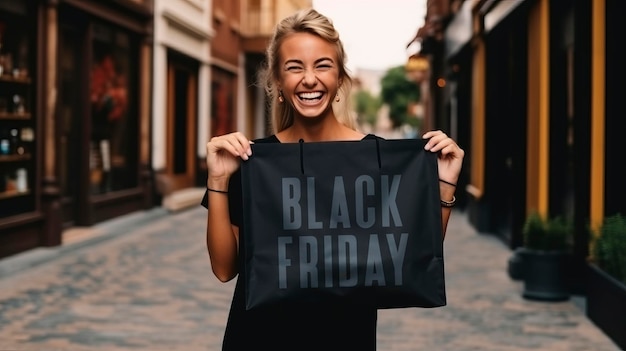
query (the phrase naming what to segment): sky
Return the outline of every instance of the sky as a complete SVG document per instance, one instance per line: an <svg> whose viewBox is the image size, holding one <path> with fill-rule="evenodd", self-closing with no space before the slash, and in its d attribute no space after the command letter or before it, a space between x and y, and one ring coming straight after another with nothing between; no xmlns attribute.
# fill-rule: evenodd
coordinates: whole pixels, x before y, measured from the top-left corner
<svg viewBox="0 0 626 351"><path fill-rule="evenodd" d="M353 73L360 68L365 69L386 70L392 67L405 64L410 53L406 48L409 42L423 24L426 10L426 0L313 0L313 6L317 11L331 19L340 36L348 56L347 66Z"/></svg>

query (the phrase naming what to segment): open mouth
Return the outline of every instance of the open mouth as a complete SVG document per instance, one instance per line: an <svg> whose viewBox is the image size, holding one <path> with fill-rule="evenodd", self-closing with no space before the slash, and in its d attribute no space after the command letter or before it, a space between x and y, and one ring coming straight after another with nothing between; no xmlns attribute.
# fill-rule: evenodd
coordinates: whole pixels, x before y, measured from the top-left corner
<svg viewBox="0 0 626 351"><path fill-rule="evenodd" d="M302 101L304 101L311 102L320 100L322 98L323 94L322 92L307 92L305 93L301 93L297 94L297 97Z"/></svg>

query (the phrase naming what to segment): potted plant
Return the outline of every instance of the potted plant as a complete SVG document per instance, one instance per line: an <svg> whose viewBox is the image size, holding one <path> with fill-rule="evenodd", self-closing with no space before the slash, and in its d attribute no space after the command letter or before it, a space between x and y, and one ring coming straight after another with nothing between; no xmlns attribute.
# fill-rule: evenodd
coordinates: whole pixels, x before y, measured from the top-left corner
<svg viewBox="0 0 626 351"><path fill-rule="evenodd" d="M569 273L568 269L572 260L571 247L573 227L570 222L561 217L545 218L536 212L532 212L527 217L522 231L524 244L516 253L518 276L524 282L523 297L528 299L550 301L560 301L570 299Z"/></svg>
<svg viewBox="0 0 626 351"><path fill-rule="evenodd" d="M600 227L592 248L592 256L589 262L589 267L586 285L587 311L587 316L610 337L614 340L620 348L626 349L626 317L626 269L626 218L621 213L606 218Z"/></svg>

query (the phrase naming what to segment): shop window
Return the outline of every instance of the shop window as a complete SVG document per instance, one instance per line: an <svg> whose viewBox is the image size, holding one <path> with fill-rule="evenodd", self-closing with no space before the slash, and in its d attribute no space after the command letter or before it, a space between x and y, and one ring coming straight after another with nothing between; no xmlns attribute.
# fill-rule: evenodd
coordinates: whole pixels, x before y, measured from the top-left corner
<svg viewBox="0 0 626 351"><path fill-rule="evenodd" d="M136 103L137 91L136 84L138 48L131 35L112 26L95 23L93 29L91 75L90 80L91 130L90 159L90 176L91 192L95 194L137 187L138 182L138 149L137 130L138 121Z"/></svg>
<svg viewBox="0 0 626 351"><path fill-rule="evenodd" d="M36 174L36 137L35 94L33 69L34 50L33 43L35 22L27 17L27 4L20 2L9 2L5 0L0 0L0 217L5 217L35 210Z"/></svg>

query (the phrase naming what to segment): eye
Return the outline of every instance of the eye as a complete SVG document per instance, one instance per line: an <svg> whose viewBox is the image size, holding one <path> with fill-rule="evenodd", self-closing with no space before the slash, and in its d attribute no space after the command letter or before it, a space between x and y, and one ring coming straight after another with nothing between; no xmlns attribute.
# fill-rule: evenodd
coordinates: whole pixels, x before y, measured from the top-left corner
<svg viewBox="0 0 626 351"><path fill-rule="evenodd" d="M300 66L292 65L286 67L286 71L291 72L297 73L302 71L304 69Z"/></svg>
<svg viewBox="0 0 626 351"><path fill-rule="evenodd" d="M328 70L332 68L333 67L332 64L328 63L322 63L320 64L319 64L315 67L319 70Z"/></svg>

